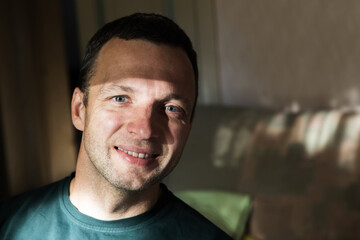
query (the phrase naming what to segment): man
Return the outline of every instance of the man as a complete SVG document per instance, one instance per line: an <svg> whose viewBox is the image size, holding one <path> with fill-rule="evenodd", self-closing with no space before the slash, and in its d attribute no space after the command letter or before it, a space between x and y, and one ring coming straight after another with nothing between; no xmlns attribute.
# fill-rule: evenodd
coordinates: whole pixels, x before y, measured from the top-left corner
<svg viewBox="0 0 360 240"><path fill-rule="evenodd" d="M191 208L177 198L160 181L172 171L178 162L190 131L196 103L198 74L195 52L188 37L177 25L167 18L154 14L134 14L108 24L98 31L89 42L80 75L80 86L74 90L71 107L73 125L83 133L75 173L61 181L17 197L2 205L0 217L0 239L169 239L231 239L227 235Z"/></svg>

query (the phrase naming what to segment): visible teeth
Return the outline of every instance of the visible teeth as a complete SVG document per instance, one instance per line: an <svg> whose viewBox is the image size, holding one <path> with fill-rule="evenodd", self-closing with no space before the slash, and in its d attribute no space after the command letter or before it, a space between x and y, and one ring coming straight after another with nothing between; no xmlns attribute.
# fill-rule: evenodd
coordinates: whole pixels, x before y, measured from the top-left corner
<svg viewBox="0 0 360 240"><path fill-rule="evenodd" d="M156 157L156 155L153 155L145 153L139 153L135 152L127 151L121 148L117 147L115 147L116 149L128 154L128 155L132 155L131 156L140 158L144 159L152 157Z"/></svg>
<svg viewBox="0 0 360 240"><path fill-rule="evenodd" d="M138 157L139 154L135 152L132 152L132 156L137 157Z"/></svg>

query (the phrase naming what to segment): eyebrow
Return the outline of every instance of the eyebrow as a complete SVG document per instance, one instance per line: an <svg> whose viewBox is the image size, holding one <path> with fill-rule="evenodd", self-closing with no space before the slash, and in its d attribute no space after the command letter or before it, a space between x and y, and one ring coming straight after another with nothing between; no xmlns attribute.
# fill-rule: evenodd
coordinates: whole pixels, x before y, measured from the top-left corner
<svg viewBox="0 0 360 240"><path fill-rule="evenodd" d="M119 89L125 92L129 93L133 93L135 92L134 88L127 86L115 84L111 84L107 86L104 86L100 91L100 93L101 95L106 93L111 92L115 90Z"/></svg>

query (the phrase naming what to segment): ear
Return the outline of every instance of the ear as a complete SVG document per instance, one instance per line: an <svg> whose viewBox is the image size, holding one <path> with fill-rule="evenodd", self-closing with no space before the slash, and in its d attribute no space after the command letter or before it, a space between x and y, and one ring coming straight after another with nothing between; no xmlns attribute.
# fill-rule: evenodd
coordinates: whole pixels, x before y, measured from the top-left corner
<svg viewBox="0 0 360 240"><path fill-rule="evenodd" d="M85 121L85 109L86 111L83 101L84 94L77 86L74 91L73 93L71 105L71 111L73 126L74 124L75 128L81 131L85 130L84 129Z"/></svg>

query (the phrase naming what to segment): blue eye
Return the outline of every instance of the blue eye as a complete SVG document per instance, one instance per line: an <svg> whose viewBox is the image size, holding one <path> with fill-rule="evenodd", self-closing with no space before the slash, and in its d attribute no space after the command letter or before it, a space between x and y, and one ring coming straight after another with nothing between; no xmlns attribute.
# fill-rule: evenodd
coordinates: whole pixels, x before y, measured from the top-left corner
<svg viewBox="0 0 360 240"><path fill-rule="evenodd" d="M126 102L129 100L124 96L116 96L112 98L114 99L113 100L116 102Z"/></svg>
<svg viewBox="0 0 360 240"><path fill-rule="evenodd" d="M167 106L164 108L168 111L173 112L181 112L181 109L177 107L173 106Z"/></svg>

